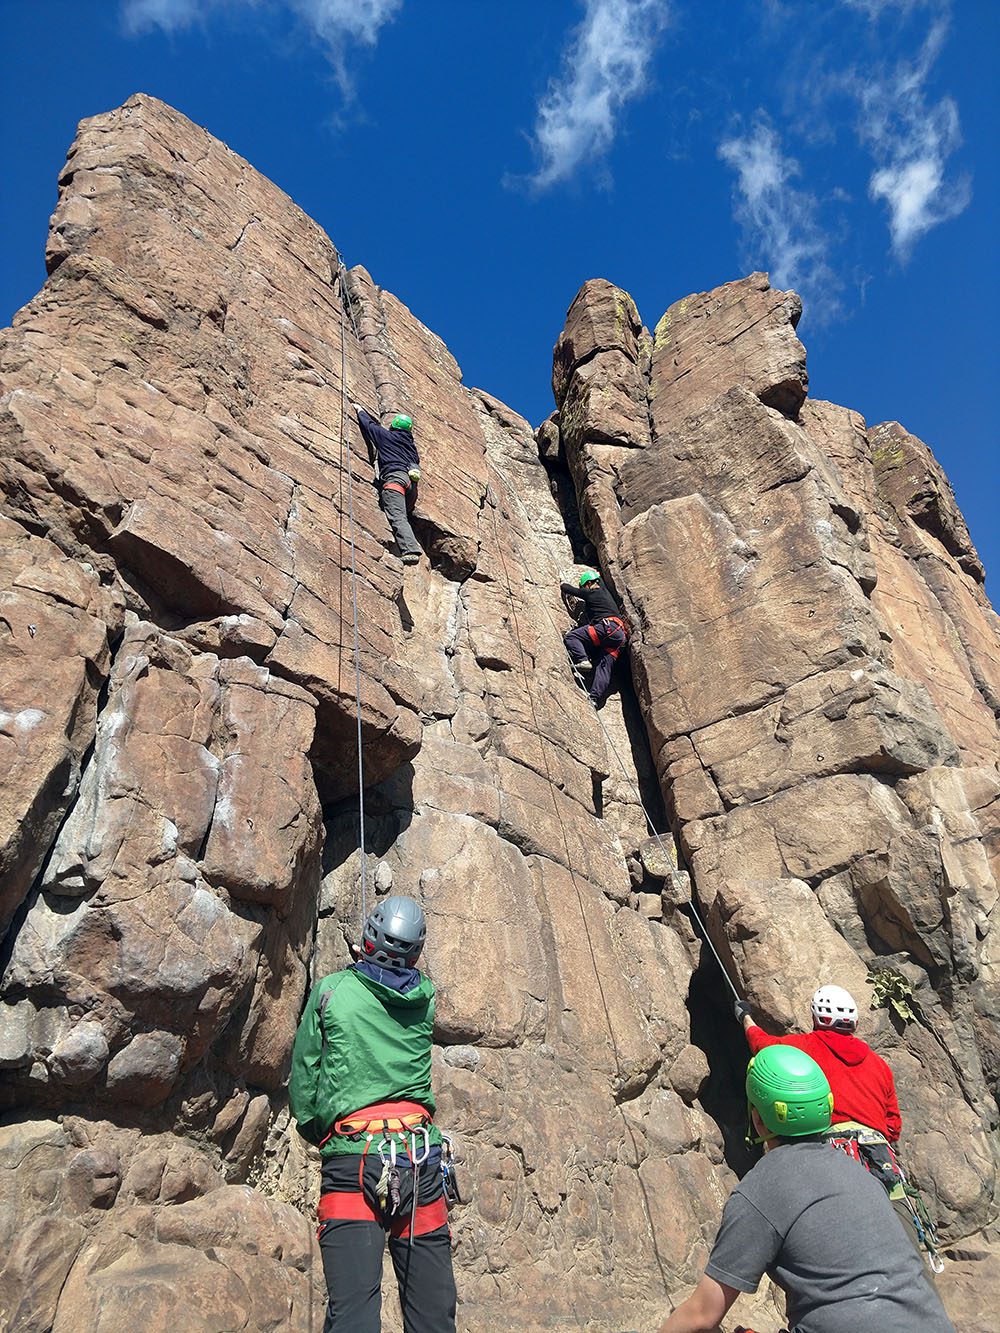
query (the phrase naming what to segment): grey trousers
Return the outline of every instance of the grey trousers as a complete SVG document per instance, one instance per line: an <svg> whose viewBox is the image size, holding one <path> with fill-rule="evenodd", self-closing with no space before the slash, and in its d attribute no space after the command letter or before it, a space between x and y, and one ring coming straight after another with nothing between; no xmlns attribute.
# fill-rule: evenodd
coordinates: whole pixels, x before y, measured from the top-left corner
<svg viewBox="0 0 1000 1333"><path fill-rule="evenodd" d="M407 473L403 471L393 471L382 477L381 505L387 517L395 540L402 555L422 554L422 549L415 536L410 523L408 509L412 483ZM388 482L404 487L405 493L387 487Z"/></svg>

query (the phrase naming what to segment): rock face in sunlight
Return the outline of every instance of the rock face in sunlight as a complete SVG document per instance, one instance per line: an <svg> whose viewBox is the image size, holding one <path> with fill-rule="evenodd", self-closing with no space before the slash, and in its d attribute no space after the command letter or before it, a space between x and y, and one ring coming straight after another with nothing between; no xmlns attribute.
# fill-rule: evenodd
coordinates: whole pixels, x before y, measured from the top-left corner
<svg viewBox="0 0 1000 1333"><path fill-rule="evenodd" d="M203 1329L318 1329L326 1296L313 1232L318 1164L290 1124L284 1083L306 986L341 965L377 892L411 893L428 912L427 966L439 989L435 1060L440 1122L458 1138L467 1203L452 1213L461 1330L654 1327L701 1270L742 1155L744 1049L718 969L695 930L691 895L733 977L774 1032L807 1025L812 989L835 978L862 1003L862 1032L893 1064L903 1109L905 1158L930 1200L955 1257L939 1284L960 1329L974 1331L1000 1292L1000 1266L990 1242L997 1215L1000 950L994 921L1000 853L1000 636L963 518L929 448L896 422L869 429L855 412L809 399L797 299L757 275L674 303L650 335L630 296L602 279L583 284L554 350L555 415L538 430L486 391L467 388L447 347L362 268L346 271L326 234L252 167L170 108L144 96L82 124L63 173L47 250L49 281L0 336L0 928L5 934L0 1015L1 1304L15 1330L122 1330L169 1321L182 1287ZM632 646L606 706L595 714L567 668L559 583L590 563L601 568L633 624ZM427 556L403 575L349 402L412 414L423 472L413 522ZM883 970L909 998L910 1021L869 1005ZM357 668L365 790L364 865L358 828ZM773 1327L781 1316L764 1290L739 1313Z"/></svg>

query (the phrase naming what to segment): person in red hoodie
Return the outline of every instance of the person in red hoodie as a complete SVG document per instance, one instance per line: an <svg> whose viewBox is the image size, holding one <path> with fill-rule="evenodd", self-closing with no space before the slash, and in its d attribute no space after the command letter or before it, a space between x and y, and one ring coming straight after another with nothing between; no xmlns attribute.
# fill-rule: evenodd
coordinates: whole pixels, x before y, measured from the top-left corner
<svg viewBox="0 0 1000 1333"><path fill-rule="evenodd" d="M812 997L813 1032L776 1037L768 1034L754 1022L748 1007L741 1001L737 1007L737 1015L742 1021L752 1055L767 1046L779 1044L791 1045L806 1052L818 1063L829 1081L834 1099L832 1125L851 1122L876 1130L892 1144L899 1140L902 1125L893 1076L889 1065L861 1039L855 1035L858 1019L858 1007L849 992L837 985L822 985Z"/></svg>
<svg viewBox="0 0 1000 1333"><path fill-rule="evenodd" d="M906 1198L906 1178L892 1145L898 1142L902 1127L893 1074L887 1062L855 1035L859 1008L850 993L838 985L825 984L812 997L813 1032L772 1037L754 1022L748 1006L742 1001L735 1002L735 1014L742 1023L750 1050L755 1055L764 1047L781 1044L800 1048L815 1060L828 1079L834 1101L827 1141L856 1159L883 1183L910 1239L922 1254L924 1248L934 1257L935 1237L928 1218L917 1219Z"/></svg>

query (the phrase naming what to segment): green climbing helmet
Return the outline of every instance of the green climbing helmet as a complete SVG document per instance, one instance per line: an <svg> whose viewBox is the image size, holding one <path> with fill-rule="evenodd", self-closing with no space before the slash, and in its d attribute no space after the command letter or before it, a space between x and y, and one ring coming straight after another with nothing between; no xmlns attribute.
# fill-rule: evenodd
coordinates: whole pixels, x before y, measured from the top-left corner
<svg viewBox="0 0 1000 1333"><path fill-rule="evenodd" d="M391 425L391 429L396 430L401 430L410 431L412 428L412 420L409 415L399 414L393 418Z"/></svg>
<svg viewBox="0 0 1000 1333"><path fill-rule="evenodd" d="M598 572L592 571L587 571L580 575L579 580L579 587L583 588L583 587L592 582L597 581L601 578Z"/></svg>
<svg viewBox="0 0 1000 1333"><path fill-rule="evenodd" d="M774 1045L762 1049L749 1063L746 1079L746 1091L749 1104L756 1109L768 1132L766 1136L799 1137L817 1134L827 1129L831 1122L833 1099L828 1079L818 1064L805 1051L786 1045Z"/></svg>

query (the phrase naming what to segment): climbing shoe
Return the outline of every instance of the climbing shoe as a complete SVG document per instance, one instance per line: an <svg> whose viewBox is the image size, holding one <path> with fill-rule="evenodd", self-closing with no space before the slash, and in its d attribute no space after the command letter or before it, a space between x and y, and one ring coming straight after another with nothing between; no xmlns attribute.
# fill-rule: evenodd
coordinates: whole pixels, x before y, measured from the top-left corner
<svg viewBox="0 0 1000 1333"><path fill-rule="evenodd" d="M401 558L403 563L406 565L415 565L419 563L421 557L419 553L404 553Z"/></svg>

